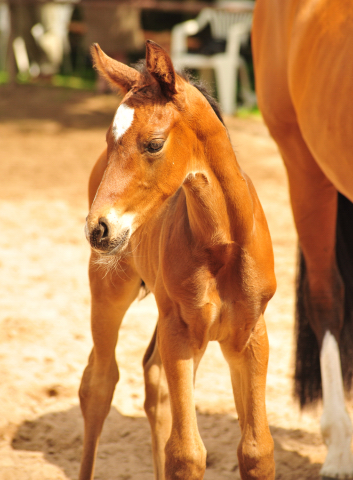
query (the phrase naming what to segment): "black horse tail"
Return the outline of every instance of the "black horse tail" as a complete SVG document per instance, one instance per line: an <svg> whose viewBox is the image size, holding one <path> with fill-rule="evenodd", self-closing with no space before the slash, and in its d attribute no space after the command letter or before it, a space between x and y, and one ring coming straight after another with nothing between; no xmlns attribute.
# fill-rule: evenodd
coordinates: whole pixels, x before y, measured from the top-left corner
<svg viewBox="0 0 353 480"><path fill-rule="evenodd" d="M296 288L296 349L294 385L294 395L299 401L301 408L313 403L322 398L322 391L320 365L320 356L319 347L314 333L310 326L309 319L308 304L305 300L306 292L305 286L306 280L306 269L304 257L300 249L299 254ZM353 203L338 192L338 205L336 235L336 256L338 266L345 288L344 321L340 338L340 354L344 387L347 393L351 391L353 384L353 265Z"/></svg>
<svg viewBox="0 0 353 480"><path fill-rule="evenodd" d="M143 279L141 279L140 288L138 296L138 300L142 300L148 296L150 292L150 291L146 285Z"/></svg>

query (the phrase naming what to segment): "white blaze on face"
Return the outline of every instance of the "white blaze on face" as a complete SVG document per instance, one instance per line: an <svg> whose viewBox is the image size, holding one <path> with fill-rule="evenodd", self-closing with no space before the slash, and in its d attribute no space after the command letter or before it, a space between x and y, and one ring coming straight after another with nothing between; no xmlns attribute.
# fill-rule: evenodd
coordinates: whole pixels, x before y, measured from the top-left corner
<svg viewBox="0 0 353 480"><path fill-rule="evenodd" d="M113 122L112 129L113 135L116 141L123 136L123 135L129 128L132 124L134 116L134 108L129 107L125 104L121 104L117 110Z"/></svg>

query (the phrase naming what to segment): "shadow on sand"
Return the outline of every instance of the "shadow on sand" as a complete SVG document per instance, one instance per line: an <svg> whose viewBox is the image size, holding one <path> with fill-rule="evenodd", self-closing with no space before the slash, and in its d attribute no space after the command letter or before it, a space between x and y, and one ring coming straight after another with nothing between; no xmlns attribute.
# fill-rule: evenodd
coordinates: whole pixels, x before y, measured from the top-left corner
<svg viewBox="0 0 353 480"><path fill-rule="evenodd" d="M36 123L40 126L49 121L55 121L59 127L88 129L95 128L106 128L111 122L120 98L116 95L98 95L93 92L31 85L5 85L0 87L0 124L6 122L16 122L19 129L36 129ZM21 108L12 108L18 104Z"/></svg>
<svg viewBox="0 0 353 480"><path fill-rule="evenodd" d="M107 480L114 478L124 480L144 479L153 480L153 469L149 425L145 417L131 417L122 415L113 406L105 423L101 439L97 458L95 478ZM16 450L42 452L46 460L60 468L70 480L77 480L82 446L82 437L83 425L80 408L77 406L65 411L60 411L44 415L33 421L26 421L17 430L12 441L12 447ZM238 422L233 416L226 414L198 414L199 429L208 453L205 479L235 479L239 478L236 448L240 439L240 432ZM308 457L299 453L304 445L321 445L321 439L317 436L301 430L288 430L272 426L271 430L275 442L276 480L318 479L320 467L318 463L312 463Z"/></svg>

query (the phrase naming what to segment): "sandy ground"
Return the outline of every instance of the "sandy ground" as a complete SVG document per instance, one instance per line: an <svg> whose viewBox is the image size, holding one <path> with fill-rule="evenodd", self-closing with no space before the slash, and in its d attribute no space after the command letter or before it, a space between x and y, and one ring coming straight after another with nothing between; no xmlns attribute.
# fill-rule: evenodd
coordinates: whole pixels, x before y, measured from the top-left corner
<svg viewBox="0 0 353 480"><path fill-rule="evenodd" d="M1 208L0 267L1 286L0 309L0 480L73 480L77 478L81 451L83 426L77 395L80 378L92 345L89 323L89 294L87 272L89 249L83 234L84 221L87 214L86 187L90 169L104 146L105 133L117 105L117 99L112 96L97 96L91 93L26 86L14 88L0 87L0 202ZM241 165L253 180L268 219L274 245L278 290L268 308L266 317L271 347L267 392L268 417L275 443L277 480L316 479L326 451L319 432L320 405L315 411L302 414L292 399L293 283L295 268L296 238L289 206L286 177L277 149L260 120L228 118L226 122ZM149 426L143 410L144 391L141 361L155 325L156 307L151 295L144 300L133 304L123 321L117 353L121 377L101 439L95 479L153 480ZM200 431L208 452L206 480L240 479L235 452L240 433L231 391L228 370L217 343L211 343L199 369L196 387L196 402Z"/></svg>

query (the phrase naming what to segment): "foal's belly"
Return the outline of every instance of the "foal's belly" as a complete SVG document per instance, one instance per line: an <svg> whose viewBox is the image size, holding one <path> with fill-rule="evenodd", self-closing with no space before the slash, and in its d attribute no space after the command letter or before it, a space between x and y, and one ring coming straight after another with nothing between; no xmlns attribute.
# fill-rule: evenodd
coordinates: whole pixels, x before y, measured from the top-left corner
<svg viewBox="0 0 353 480"><path fill-rule="evenodd" d="M335 2L304 2L294 21L288 58L288 76L290 93L302 135L315 159L325 174L338 190L353 201L353 100L352 89L353 67L352 61L353 35L353 4L344 0L346 8Z"/></svg>

